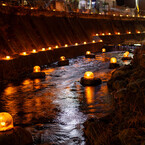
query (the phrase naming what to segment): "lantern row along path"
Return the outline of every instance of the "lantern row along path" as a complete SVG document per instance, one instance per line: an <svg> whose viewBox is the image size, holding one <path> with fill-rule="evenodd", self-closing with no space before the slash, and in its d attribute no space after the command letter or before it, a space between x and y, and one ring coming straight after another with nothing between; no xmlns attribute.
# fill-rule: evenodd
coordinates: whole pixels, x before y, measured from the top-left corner
<svg viewBox="0 0 145 145"><path fill-rule="evenodd" d="M23 78L27 76L27 74L32 73L33 71L33 67L36 66L41 66L48 65L59 60L61 56L65 56L67 58L71 58L76 57L82 55L84 55L87 50L89 50L93 52L101 52L101 50L104 44L100 40L98 41L93 41L92 43L82 44L73 45L66 47L59 47L51 50L41 51L37 52L39 53L34 53L30 52L29 56L28 53L24 52L22 54L24 55L19 55L13 58L13 56L9 59L4 58L4 60L0 60L0 81L3 82L5 81L3 80L16 80L19 78ZM109 49L108 51L110 51Z"/></svg>
<svg viewBox="0 0 145 145"><path fill-rule="evenodd" d="M85 139L83 135L83 124L87 118L91 117L98 118L102 117L110 113L113 107L113 101L111 96L108 92L107 86L107 82L110 77L113 70L112 69L108 69L111 57L116 57L119 64L122 65L130 63L130 61L123 62L121 59L123 56L124 52L120 51L115 51L117 52L98 53L95 58L91 59L84 56L80 56L78 57L69 59L69 66L58 67L56 63L50 64L52 65L43 71L46 75L46 79L26 79L21 82L9 83L5 89L1 93L0 107L4 112L8 112L13 116L14 120L14 126L18 125L21 126L26 126L25 129L31 132L34 140L34 145L55 144L70 144L85 145ZM83 77L86 71L91 71L94 73L94 77L98 77L102 80L102 84L96 87L83 87L79 82L81 77ZM128 54L131 56L133 54Z"/></svg>

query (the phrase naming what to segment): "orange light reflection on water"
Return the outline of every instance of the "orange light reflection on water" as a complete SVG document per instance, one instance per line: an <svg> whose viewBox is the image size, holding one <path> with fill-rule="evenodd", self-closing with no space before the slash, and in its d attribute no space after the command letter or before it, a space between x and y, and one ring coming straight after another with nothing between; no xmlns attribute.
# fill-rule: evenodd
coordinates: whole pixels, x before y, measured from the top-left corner
<svg viewBox="0 0 145 145"><path fill-rule="evenodd" d="M95 87L92 87L89 86L85 87L85 95L87 100L87 104L91 104L94 103L95 89Z"/></svg>

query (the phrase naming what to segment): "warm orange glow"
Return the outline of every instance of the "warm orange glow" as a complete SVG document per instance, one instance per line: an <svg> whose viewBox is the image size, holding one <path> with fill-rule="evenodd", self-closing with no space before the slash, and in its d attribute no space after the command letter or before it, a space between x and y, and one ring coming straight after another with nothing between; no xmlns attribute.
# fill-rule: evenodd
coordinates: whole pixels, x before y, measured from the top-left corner
<svg viewBox="0 0 145 145"><path fill-rule="evenodd" d="M99 36L98 32L97 34L96 32L96 36Z"/></svg>
<svg viewBox="0 0 145 145"><path fill-rule="evenodd" d="M1 126L5 126L7 124L5 122L1 122Z"/></svg>
<svg viewBox="0 0 145 145"><path fill-rule="evenodd" d="M103 42L103 40L99 40L99 42Z"/></svg>
<svg viewBox="0 0 145 145"><path fill-rule="evenodd" d="M124 52L128 55L129 55L129 51Z"/></svg>
<svg viewBox="0 0 145 145"><path fill-rule="evenodd" d="M113 16L116 16L116 14L113 14Z"/></svg>
<svg viewBox="0 0 145 145"><path fill-rule="evenodd" d="M54 8L53 11L56 11Z"/></svg>
<svg viewBox="0 0 145 145"><path fill-rule="evenodd" d="M40 66L36 66L33 68L33 72L36 72L34 73L39 72L41 71L41 70Z"/></svg>
<svg viewBox="0 0 145 145"><path fill-rule="evenodd" d="M22 55L26 56L27 54L28 53L24 52L20 55Z"/></svg>
<svg viewBox="0 0 145 145"><path fill-rule="evenodd" d="M86 55L90 55L92 53L90 51L86 51Z"/></svg>
<svg viewBox="0 0 145 145"><path fill-rule="evenodd" d="M8 113L4 112L1 112L0 115L0 131L4 131L9 130L13 128L13 120L12 116Z"/></svg>
<svg viewBox="0 0 145 145"><path fill-rule="evenodd" d="M10 56L6 56L5 60L10 60L12 58Z"/></svg>
<svg viewBox="0 0 145 145"><path fill-rule="evenodd" d="M36 53L36 49L34 49L33 48L32 53Z"/></svg>
<svg viewBox="0 0 145 145"><path fill-rule="evenodd" d="M65 61L66 60L65 56L61 56L60 59L61 61Z"/></svg>
<svg viewBox="0 0 145 145"><path fill-rule="evenodd" d="M65 44L65 47L68 47L68 44Z"/></svg>
<svg viewBox="0 0 145 145"><path fill-rule="evenodd" d="M45 51L45 48L42 48L42 51Z"/></svg>
<svg viewBox="0 0 145 145"><path fill-rule="evenodd" d="M126 15L126 17L129 17L129 15Z"/></svg>
<svg viewBox="0 0 145 145"><path fill-rule="evenodd" d="M95 40L93 40L92 43L95 43Z"/></svg>
<svg viewBox="0 0 145 145"><path fill-rule="evenodd" d="M130 52L126 51L123 56L126 57L128 57L129 53Z"/></svg>
<svg viewBox="0 0 145 145"><path fill-rule="evenodd" d="M22 84L27 86L27 85L31 84L31 80L29 79L25 79L27 80L24 80Z"/></svg>
<svg viewBox="0 0 145 145"><path fill-rule="evenodd" d="M104 48L102 48L102 52L105 53L106 51L106 49Z"/></svg>
<svg viewBox="0 0 145 145"><path fill-rule="evenodd" d="M87 42L84 42L84 44L87 44Z"/></svg>
<svg viewBox="0 0 145 145"><path fill-rule="evenodd" d="M75 43L76 46L78 46L78 43Z"/></svg>
<svg viewBox="0 0 145 145"><path fill-rule="evenodd" d="M4 3L2 3L2 6L6 6L6 4Z"/></svg>
<svg viewBox="0 0 145 145"><path fill-rule="evenodd" d="M85 71L84 78L87 79L94 79L94 75L93 72L89 71L87 71L86 73Z"/></svg>
<svg viewBox="0 0 145 145"><path fill-rule="evenodd" d="M136 32L139 34L142 32L138 31Z"/></svg>
<svg viewBox="0 0 145 145"><path fill-rule="evenodd" d="M95 87L86 86L85 89L85 95L87 100L87 104L91 104L94 103L95 98L94 100L95 94Z"/></svg>
<svg viewBox="0 0 145 145"><path fill-rule="evenodd" d="M111 33L108 33L108 35L111 35Z"/></svg>
<svg viewBox="0 0 145 145"><path fill-rule="evenodd" d="M128 33L129 34L131 34L130 30Z"/></svg>
<svg viewBox="0 0 145 145"><path fill-rule="evenodd" d="M49 46L48 50L52 50L51 46L50 48Z"/></svg>
<svg viewBox="0 0 145 145"><path fill-rule="evenodd" d="M120 35L120 32L118 32L117 35Z"/></svg>
<svg viewBox="0 0 145 145"><path fill-rule="evenodd" d="M128 56L125 52L123 56L124 57L128 57Z"/></svg>
<svg viewBox="0 0 145 145"><path fill-rule="evenodd" d="M105 33L102 33L102 36L105 36Z"/></svg>
<svg viewBox="0 0 145 145"><path fill-rule="evenodd" d="M110 60L110 63L117 63L117 59L114 57L113 56Z"/></svg>
<svg viewBox="0 0 145 145"><path fill-rule="evenodd" d="M132 15L132 17L135 17L135 15Z"/></svg>
<svg viewBox="0 0 145 145"><path fill-rule="evenodd" d="M56 45L55 48L58 48L58 45Z"/></svg>
<svg viewBox="0 0 145 145"><path fill-rule="evenodd" d="M31 11L32 10L35 8L31 7Z"/></svg>
<svg viewBox="0 0 145 145"><path fill-rule="evenodd" d="M121 18L123 15L120 15Z"/></svg>

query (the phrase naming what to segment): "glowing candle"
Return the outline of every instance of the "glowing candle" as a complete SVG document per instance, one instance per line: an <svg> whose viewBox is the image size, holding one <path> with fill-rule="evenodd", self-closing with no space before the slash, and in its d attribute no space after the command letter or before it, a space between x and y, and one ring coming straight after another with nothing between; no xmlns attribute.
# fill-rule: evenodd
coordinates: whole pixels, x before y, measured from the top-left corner
<svg viewBox="0 0 145 145"><path fill-rule="evenodd" d="M128 57L129 53L129 51L126 51L123 56L126 57Z"/></svg>
<svg viewBox="0 0 145 145"><path fill-rule="evenodd" d="M95 40L93 40L92 43L95 43Z"/></svg>
<svg viewBox="0 0 145 145"><path fill-rule="evenodd" d="M42 48L42 51L45 51L45 48Z"/></svg>
<svg viewBox="0 0 145 145"><path fill-rule="evenodd" d="M22 55L26 56L28 54L25 52L23 52Z"/></svg>
<svg viewBox="0 0 145 145"><path fill-rule="evenodd" d="M84 44L87 44L87 42L84 42Z"/></svg>
<svg viewBox="0 0 145 145"><path fill-rule="evenodd" d="M117 63L117 59L114 57L113 56L110 60L110 63Z"/></svg>
<svg viewBox="0 0 145 145"><path fill-rule="evenodd" d="M106 51L106 49L104 48L102 48L102 52L105 53Z"/></svg>
<svg viewBox="0 0 145 145"><path fill-rule="evenodd" d="M58 48L58 45L56 45L55 48Z"/></svg>
<svg viewBox="0 0 145 145"><path fill-rule="evenodd" d="M86 51L86 55L90 55L92 53L90 51Z"/></svg>
<svg viewBox="0 0 145 145"><path fill-rule="evenodd" d="M78 46L78 43L75 43L76 46Z"/></svg>
<svg viewBox="0 0 145 145"><path fill-rule="evenodd" d="M33 72L36 72L34 73L39 72L41 71L41 70L40 66L36 66L33 68Z"/></svg>
<svg viewBox="0 0 145 145"><path fill-rule="evenodd" d="M68 47L68 44L65 44L65 47Z"/></svg>
<svg viewBox="0 0 145 145"><path fill-rule="evenodd" d="M6 6L6 4L4 3L2 3L2 6Z"/></svg>
<svg viewBox="0 0 145 145"><path fill-rule="evenodd" d="M52 50L51 46L50 48L49 46L48 50Z"/></svg>
<svg viewBox="0 0 145 145"><path fill-rule="evenodd" d="M90 80L94 79L94 75L93 72L89 71L87 71L86 73L85 71L84 77L85 79L89 79Z"/></svg>
<svg viewBox="0 0 145 145"><path fill-rule="evenodd" d="M34 49L33 48L32 53L36 53L36 49Z"/></svg>
<svg viewBox="0 0 145 145"><path fill-rule="evenodd" d="M60 59L60 61L65 61L66 60L65 56L61 56Z"/></svg>
<svg viewBox="0 0 145 145"><path fill-rule="evenodd" d="M4 59L9 60L12 58L10 56L5 56L7 57Z"/></svg>
<svg viewBox="0 0 145 145"><path fill-rule="evenodd" d="M0 115L0 131L5 131L9 130L13 128L13 120L12 116L8 113L4 112L1 112Z"/></svg>

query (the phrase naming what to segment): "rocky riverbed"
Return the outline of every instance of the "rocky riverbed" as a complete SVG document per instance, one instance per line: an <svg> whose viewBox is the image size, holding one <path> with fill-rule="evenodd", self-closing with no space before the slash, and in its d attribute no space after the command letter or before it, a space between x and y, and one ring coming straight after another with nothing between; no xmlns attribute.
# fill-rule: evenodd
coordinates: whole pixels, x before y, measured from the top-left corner
<svg viewBox="0 0 145 145"><path fill-rule="evenodd" d="M145 143L145 111L144 113L145 107L145 45L143 45L141 49L136 49L134 53L134 57L131 64L129 65L122 66L113 72L111 78L108 82L107 84L110 92L113 96L114 100L114 111L109 115L105 117L98 120L98 119L91 118L87 120L84 124L85 128L84 130L87 141L87 144L92 145L144 145Z"/></svg>

